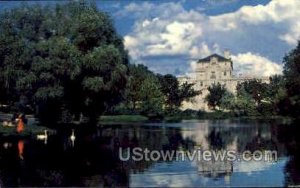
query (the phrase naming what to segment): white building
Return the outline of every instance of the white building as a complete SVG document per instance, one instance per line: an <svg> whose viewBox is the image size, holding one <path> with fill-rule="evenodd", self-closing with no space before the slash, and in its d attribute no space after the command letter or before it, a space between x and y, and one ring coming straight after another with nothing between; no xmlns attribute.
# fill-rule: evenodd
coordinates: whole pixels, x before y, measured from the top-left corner
<svg viewBox="0 0 300 188"><path fill-rule="evenodd" d="M192 102L184 102L181 109L189 109L209 111L209 108L205 99L206 95L210 92L206 89L214 83L219 83L223 85L231 92L235 94L236 92L236 87L238 83L248 80L255 79L259 79L265 82L269 81L269 77L245 77L241 76L237 77L238 76L233 75L233 63L230 57L230 53L226 50L223 56L217 54L213 54L207 57L198 60L196 64L193 68L193 72L188 75L190 76L182 76L178 77L179 82L182 83L186 82L195 84L194 87L195 90L200 90L201 94L195 97Z"/></svg>

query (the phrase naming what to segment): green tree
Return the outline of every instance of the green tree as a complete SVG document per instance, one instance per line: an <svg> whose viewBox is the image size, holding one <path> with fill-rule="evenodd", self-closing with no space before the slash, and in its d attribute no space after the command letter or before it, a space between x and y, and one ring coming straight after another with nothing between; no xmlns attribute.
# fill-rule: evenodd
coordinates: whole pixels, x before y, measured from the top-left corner
<svg viewBox="0 0 300 188"><path fill-rule="evenodd" d="M166 74L168 75L158 75L159 81L160 79L161 88L161 92L164 94L165 98L165 104L166 110L170 112L176 110L178 110L181 105L183 101L188 101L199 94L200 94L200 92L193 89L194 84L191 84L186 82L182 84L179 83L178 79L174 76L170 74Z"/></svg>
<svg viewBox="0 0 300 188"><path fill-rule="evenodd" d="M233 110L234 106L235 98L234 94L228 91L226 91L223 95L220 102L220 108L226 110Z"/></svg>
<svg viewBox="0 0 300 188"><path fill-rule="evenodd" d="M275 75L270 77L270 82L268 85L267 97L265 100L269 101L271 103L274 113L279 114L285 115L289 108L289 102L286 89L285 87L285 83L286 81L283 75Z"/></svg>
<svg viewBox="0 0 300 188"><path fill-rule="evenodd" d="M141 87L144 82L145 79L151 75L154 76L154 74L145 66L140 64L136 65L132 64L130 65L129 66L129 78L127 83L125 95L125 99L126 107L133 113L137 111L138 111L138 104L141 100L142 96L141 95Z"/></svg>
<svg viewBox="0 0 300 188"><path fill-rule="evenodd" d="M284 57L283 61L284 65L284 69L283 73L286 81L285 84L286 91L288 96L288 100L286 100L286 105L290 108L288 109L287 109L289 114L293 116L298 117L300 112L300 42L299 40L297 47L291 51Z"/></svg>
<svg viewBox="0 0 300 188"><path fill-rule="evenodd" d="M237 87L237 95L243 94L243 92L245 92L251 95L251 96L254 100L257 105L258 105L261 103L262 99L266 98L268 94L268 84L262 82L261 80L254 79L252 80L248 80L238 84Z"/></svg>
<svg viewBox="0 0 300 188"><path fill-rule="evenodd" d="M244 87L239 87L236 98L235 99L233 105L233 111L239 116L255 116L259 115L255 101L250 93L247 92Z"/></svg>
<svg viewBox="0 0 300 188"><path fill-rule="evenodd" d="M95 5L86 1L80 2L74 2L47 7L38 5L18 7L10 10L5 11L0 14L0 87L5 93L0 96L2 101L7 99L11 103L18 101L23 96L27 97L29 102L33 106L37 106L36 111L41 119L47 122L56 121L63 110L66 110L77 117L81 113L89 117L92 122L96 122L97 118L107 107L117 103L121 100L126 86L128 71L128 56L123 44L122 38L117 34L110 17L106 14L98 10Z"/></svg>
<svg viewBox="0 0 300 188"><path fill-rule="evenodd" d="M127 83L125 95L124 99L125 107L128 109L129 113L138 113L146 115L161 115L163 106L163 95L161 91L161 86L158 79L156 75L152 72L145 66L140 64L138 65L129 65L129 78Z"/></svg>
<svg viewBox="0 0 300 188"><path fill-rule="evenodd" d="M253 115L274 115L276 112L275 96L280 86L280 79L282 79L278 76L274 76L270 78L272 79L269 84L256 79L250 80L248 80L237 85L237 95L242 97L242 96L249 95L252 99L248 102L252 102L254 104L254 108L250 104L251 109L244 109ZM245 98L244 96L245 100L248 96ZM254 109L256 109L256 113Z"/></svg>
<svg viewBox="0 0 300 188"><path fill-rule="evenodd" d="M139 94L141 98L140 105L141 109L141 113L147 116L152 117L162 116L164 100L162 92L160 90L160 86L158 78L150 75L146 77L146 78L142 83L140 87Z"/></svg>
<svg viewBox="0 0 300 188"><path fill-rule="evenodd" d="M208 87L209 94L205 97L205 99L208 103L208 105L212 107L215 111L216 107L220 107L221 103L223 97L227 91L224 85L222 85L219 83L215 84L215 83Z"/></svg>

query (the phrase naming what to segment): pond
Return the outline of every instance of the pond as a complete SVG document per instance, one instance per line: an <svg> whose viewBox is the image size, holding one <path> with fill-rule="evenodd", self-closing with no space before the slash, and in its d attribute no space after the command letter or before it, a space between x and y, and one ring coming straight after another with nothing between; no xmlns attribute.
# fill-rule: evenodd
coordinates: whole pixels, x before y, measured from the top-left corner
<svg viewBox="0 0 300 188"><path fill-rule="evenodd" d="M189 186L205 187L210 186L277 186L300 185L300 139L297 135L300 128L297 124L285 125L274 122L226 120L213 121L205 120L187 121L179 123L165 123L106 125L91 127L78 126L74 131L75 141L71 141L72 129L66 129L58 130L56 135L49 135L47 140L32 138L16 138L0 137L0 186L81 186L128 186L132 187L151 186L172 186L176 187ZM235 151L235 156L241 156L244 151L260 151L262 155L266 151L276 151L276 160L271 161L259 160L241 160L237 158L233 160L201 160L197 157L202 154L197 151ZM180 154L197 152L194 158L185 157L181 155L164 160L159 154L168 151L174 151ZM151 152L147 159L145 152L146 149ZM134 154L134 148L139 148Z"/></svg>

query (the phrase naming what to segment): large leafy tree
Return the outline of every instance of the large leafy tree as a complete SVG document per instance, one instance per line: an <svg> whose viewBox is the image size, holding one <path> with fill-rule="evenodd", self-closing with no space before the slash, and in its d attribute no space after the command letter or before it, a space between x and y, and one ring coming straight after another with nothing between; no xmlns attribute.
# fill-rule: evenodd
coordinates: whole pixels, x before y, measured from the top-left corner
<svg viewBox="0 0 300 188"><path fill-rule="evenodd" d="M95 5L84 1L58 4L49 8L37 5L33 6L25 6L12 9L1 13L0 18L0 90L5 91L0 97L4 101L16 102L23 96L27 97L29 104L37 106L37 111L41 118L49 117L46 121L56 120L59 115L61 110L64 109L75 115L82 113L89 117L91 121L96 121L98 115L102 113L106 107L119 102L122 98L122 95L126 85L128 70L128 56L124 48L122 39L116 32L110 17L97 9Z"/></svg>
<svg viewBox="0 0 300 188"><path fill-rule="evenodd" d="M255 116L259 115L258 111L257 110L257 106L255 100L252 95L252 94L246 91L245 87L243 87L243 83L237 85L237 95L232 105L233 107L233 109L237 115Z"/></svg>
<svg viewBox="0 0 300 188"><path fill-rule="evenodd" d="M209 94L205 97L206 102L207 100L208 105L214 109L218 106L219 107L220 107L222 100L223 96L226 94L227 90L226 91L225 85L221 85L220 83L215 84L215 83L208 87Z"/></svg>
<svg viewBox="0 0 300 188"><path fill-rule="evenodd" d="M274 110L277 114L287 115L288 112L290 107L290 102L287 95L287 91L285 87L286 80L284 76L282 75L274 75L270 77L270 82L268 85L268 89L267 93L268 95L266 100L271 102L269 103L271 103Z"/></svg>
<svg viewBox="0 0 300 188"><path fill-rule="evenodd" d="M234 94L228 91L226 91L223 95L221 99L220 106L221 109L228 110L233 110L234 106L235 97Z"/></svg>
<svg viewBox="0 0 300 188"><path fill-rule="evenodd" d="M142 65L136 65L132 64L134 65L129 65L129 80L128 80L125 94L125 98L124 102L127 109L132 113L140 113L146 115L161 115L163 106L163 94L160 90L161 86L158 79L154 73L149 70L146 66Z"/></svg>
<svg viewBox="0 0 300 188"><path fill-rule="evenodd" d="M145 66L141 64L136 65L134 64L130 65L129 66L129 78L127 84L125 96L125 102L127 107L131 112L135 112L138 111L139 104L142 99L142 94L141 87L147 77L154 76L154 74Z"/></svg>
<svg viewBox="0 0 300 188"><path fill-rule="evenodd" d="M141 85L140 87L139 94L141 98L140 105L141 109L141 113L147 116L152 117L162 116L163 110L163 94L160 90L161 86L160 87L159 81L157 77L153 75L148 75L144 80Z"/></svg>
<svg viewBox="0 0 300 188"><path fill-rule="evenodd" d="M181 105L183 101L188 101L192 99L194 97L200 94L200 91L197 91L193 88L194 84L188 83L187 82L180 84L177 78L170 74L166 74L168 75L158 75L159 81L160 79L161 88L161 92L164 94L165 98L165 104L167 111L173 111L178 109Z"/></svg>
<svg viewBox="0 0 300 188"><path fill-rule="evenodd" d="M245 92L251 95L252 99L253 98L257 105L258 105L261 103L262 99L266 98L268 95L268 84L266 83L264 83L260 80L254 79L252 80L248 80L238 84L237 87L237 94L238 96L243 94L243 92Z"/></svg>
<svg viewBox="0 0 300 188"><path fill-rule="evenodd" d="M289 106L289 114L298 117L300 112L300 42L299 40L297 47L290 52L285 56L283 61L284 65L284 71L283 71L285 79L286 80L285 85L288 97L288 102L285 103L290 105Z"/></svg>
<svg viewBox="0 0 300 188"><path fill-rule="evenodd" d="M238 84L237 87L237 99L238 99L235 105L236 110L243 111L245 112L245 115L253 115L255 116L263 114L267 115L271 115L276 112L274 111L275 105L272 104L274 100L274 96L276 92L278 86L277 85L277 81L279 78L274 77L273 80L272 84L269 84L256 79L248 80Z"/></svg>
<svg viewBox="0 0 300 188"><path fill-rule="evenodd" d="M163 75L156 74L151 71L145 66L140 64L139 65L135 65L131 64L133 65L129 65L129 80L127 83L126 91L123 104L115 108L124 110L128 113L137 113L157 115L161 115L163 111L168 113L178 110L184 100L189 100L200 93L193 89L193 84L186 83L180 84L175 76L169 74Z"/></svg>

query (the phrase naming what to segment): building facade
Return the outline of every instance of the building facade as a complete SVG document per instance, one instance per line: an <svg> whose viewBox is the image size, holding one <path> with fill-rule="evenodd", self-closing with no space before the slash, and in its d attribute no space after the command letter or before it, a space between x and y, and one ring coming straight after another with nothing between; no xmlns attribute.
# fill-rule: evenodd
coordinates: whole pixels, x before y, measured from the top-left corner
<svg viewBox="0 0 300 188"><path fill-rule="evenodd" d="M247 80L255 79L259 79L264 82L268 82L269 78L267 77L251 77L235 76L233 73L233 63L230 57L229 51L225 51L223 56L217 54L213 54L209 56L202 59L199 59L193 68L193 72L188 75L190 76L182 76L178 77L179 82L182 83L186 82L190 83L194 83L194 90L199 90L202 92L197 96L190 102L184 102L181 109L188 109L209 111L210 110L205 99L208 93L208 87L215 83L215 84L219 83L226 86L227 90L235 94L236 92L236 88L237 84L243 82Z"/></svg>

